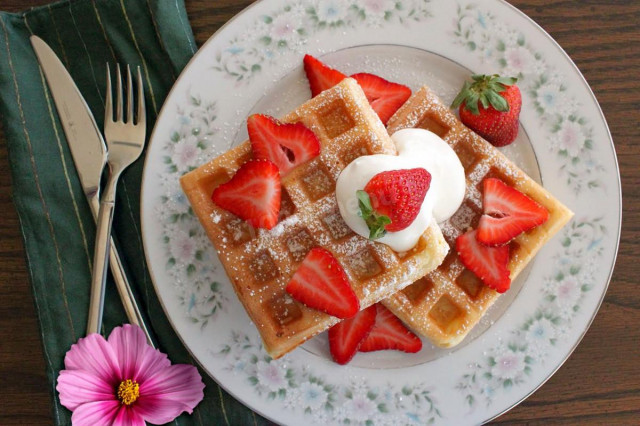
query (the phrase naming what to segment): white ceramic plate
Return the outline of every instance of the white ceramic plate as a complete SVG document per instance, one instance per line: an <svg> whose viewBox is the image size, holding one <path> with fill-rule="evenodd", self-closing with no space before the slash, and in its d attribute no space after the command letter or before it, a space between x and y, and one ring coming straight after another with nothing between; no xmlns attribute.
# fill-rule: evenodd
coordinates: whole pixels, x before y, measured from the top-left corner
<svg viewBox="0 0 640 426"><path fill-rule="evenodd" d="M142 200L143 236L148 264L161 302L179 337L209 374L240 401L268 418L283 424L456 424L485 422L514 406L545 382L574 350L595 315L606 290L613 267L619 239L621 200L618 168L612 141L600 108L582 76L560 47L537 25L504 1L396 0L262 0L240 14L207 42L181 75L165 103L152 136L146 160ZM324 334L280 360L272 361L261 348L260 338L237 299L212 248L179 187L178 177L246 138L245 118L254 111L280 116L311 96L301 66L304 53L312 54L346 73L371 72L415 88L427 83L448 103L471 72L519 76L523 99L520 138L504 152L576 213L575 218L548 244L464 342L452 350L437 349L426 341L422 352L413 355L389 351L358 355L347 367L331 363Z"/></svg>

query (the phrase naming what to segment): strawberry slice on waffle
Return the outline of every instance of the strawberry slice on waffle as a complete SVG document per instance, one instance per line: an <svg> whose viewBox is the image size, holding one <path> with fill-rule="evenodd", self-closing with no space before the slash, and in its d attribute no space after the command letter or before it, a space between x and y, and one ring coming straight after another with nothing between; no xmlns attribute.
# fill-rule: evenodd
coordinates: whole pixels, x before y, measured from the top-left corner
<svg viewBox="0 0 640 426"><path fill-rule="evenodd" d="M296 271L286 287L286 291L296 300L311 308L319 310L336 317L344 319L352 317L359 312L359 302L349 282L344 270L332 253L323 248L316 247L311 249Z"/></svg>
<svg viewBox="0 0 640 426"><path fill-rule="evenodd" d="M377 308L373 305L359 312L354 317L344 320L330 328L328 334L330 349L334 361L340 364L346 364L352 359L360 347L362 342L371 331L376 321L376 316Z"/></svg>
<svg viewBox="0 0 640 426"><path fill-rule="evenodd" d="M254 227L270 229L277 224L281 200L281 185L279 168L269 160L250 160L242 165L233 176L231 180L219 186L213 191L212 200L219 206L245 220Z"/></svg>
<svg viewBox="0 0 640 426"><path fill-rule="evenodd" d="M279 168L281 176L285 176L292 169L314 158L320 154L320 144L315 134L302 123L283 123L276 119L267 115L255 114L249 117L247 121L248 132L254 158L270 160Z"/></svg>
<svg viewBox="0 0 640 426"><path fill-rule="evenodd" d="M385 126L391 117L407 100L411 95L411 89L406 86L386 80L373 74L367 73L358 73L350 76L359 83L371 105ZM348 76L339 71L328 66L316 58L308 54L303 58L304 69L310 85L311 92L313 97L337 84Z"/></svg>
<svg viewBox="0 0 640 426"><path fill-rule="evenodd" d="M375 323L369 334L362 342L358 351L365 352L369 352L381 350L397 350L409 353L414 353L420 351L422 347L422 343L421 339L407 328L404 325L394 314L381 304L376 304L376 318Z"/></svg>
<svg viewBox="0 0 640 426"><path fill-rule="evenodd" d="M493 246L507 243L522 233L526 232L540 225L548 220L549 212L544 207L514 188L495 178L488 178L483 181L483 214L479 221L477 237L478 241L484 244Z"/></svg>

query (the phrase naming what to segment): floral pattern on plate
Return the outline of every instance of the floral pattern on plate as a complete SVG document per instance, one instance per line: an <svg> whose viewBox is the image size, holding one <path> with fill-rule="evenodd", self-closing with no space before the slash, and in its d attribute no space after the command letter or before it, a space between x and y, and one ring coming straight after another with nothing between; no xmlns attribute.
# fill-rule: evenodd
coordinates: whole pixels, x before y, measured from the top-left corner
<svg viewBox="0 0 640 426"><path fill-rule="evenodd" d="M553 346L569 334L573 319L580 311L581 303L585 294L593 288L595 270L603 253L601 243L607 229L601 224L601 217L591 220L572 221L563 231L560 243L562 249L554 256L556 260L553 272L544 278L542 288L543 298L534 313L528 316L520 326L495 346L485 351L482 361L471 366L469 372L464 374L457 384L457 389L462 392L468 405L473 408L480 398L487 405L491 405L497 392L509 390L512 386L524 383L535 367L543 364Z"/></svg>
<svg viewBox="0 0 640 426"><path fill-rule="evenodd" d="M203 102L198 96L188 96L186 104L178 108L175 128L163 145L165 171L158 177L164 193L155 209L158 221L162 227L162 239L166 252L166 271L173 280L179 294L180 302L184 307L186 316L193 322L204 328L229 301L228 295L223 292L219 282L215 278L218 263L212 247L204 231L193 213L187 200L179 185L179 177L185 173L192 170L210 158L212 147L211 139L216 133L216 102Z"/></svg>
<svg viewBox="0 0 640 426"><path fill-rule="evenodd" d="M433 386L426 382L410 386L406 385L398 389L392 383L382 387L373 386L365 380L361 378L343 382L316 376L311 369L285 358L273 360L265 352L257 334L251 336L238 331L233 331L229 340L215 355L224 359L226 369L241 376L253 389L259 395L282 405L283 409L302 412L319 424L368 425L401 425L409 424L422 425L434 423L441 415L433 395Z"/></svg>
<svg viewBox="0 0 640 426"><path fill-rule="evenodd" d="M361 26L374 27L378 28L390 23L401 23L420 22L431 16L428 5L430 0L318 0L311 3L304 1L294 2L261 17L246 31L235 37L227 47L216 54L214 69L239 82L251 80L256 73L260 72L265 64L273 65L281 54L292 51L303 52L309 36L317 36L324 31L335 31L344 28L355 28Z"/></svg>

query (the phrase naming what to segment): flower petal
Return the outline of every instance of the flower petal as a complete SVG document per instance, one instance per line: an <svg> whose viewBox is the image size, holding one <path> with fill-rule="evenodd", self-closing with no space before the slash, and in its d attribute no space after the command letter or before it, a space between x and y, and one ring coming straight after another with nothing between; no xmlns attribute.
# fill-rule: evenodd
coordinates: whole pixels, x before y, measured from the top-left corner
<svg viewBox="0 0 640 426"><path fill-rule="evenodd" d="M57 381L57 390L60 395L60 403L73 412L79 405L91 402L102 401L116 401L114 388L99 377L89 372L81 370L62 370Z"/></svg>
<svg viewBox="0 0 640 426"><path fill-rule="evenodd" d="M108 341L116 354L119 362L121 375L121 380L131 379L136 381L141 384L148 378L172 365L166 355L156 350L147 344L146 338L140 327L126 324L121 327L115 328L109 336Z"/></svg>
<svg viewBox="0 0 640 426"><path fill-rule="evenodd" d="M121 405L118 401L115 400L111 401L99 401L82 404L75 409L72 415L72 424L75 426L87 426L108 425L112 425Z"/></svg>
<svg viewBox="0 0 640 426"><path fill-rule="evenodd" d="M137 368L139 356L143 354L144 350L148 345L144 334L139 327L128 324L124 324L123 326L114 328L108 339L108 343L115 352L120 368L121 380L134 379L133 375Z"/></svg>
<svg viewBox="0 0 640 426"><path fill-rule="evenodd" d="M135 406L130 406L122 405L115 418L113 424L115 426L145 426L145 422L143 417L139 414Z"/></svg>
<svg viewBox="0 0 640 426"><path fill-rule="evenodd" d="M188 409L182 401L165 399L161 396L156 396L144 397L142 395L136 403L136 411L141 414L146 421L152 424L163 424L168 423L175 419L184 411L191 413L193 409Z"/></svg>
<svg viewBox="0 0 640 426"><path fill-rule="evenodd" d="M168 422L172 420L184 411L191 413L196 405L202 400L204 385L196 368L192 365L178 364L170 367L150 378L140 385L140 397L136 404L136 409L148 422L160 424Z"/></svg>
<svg viewBox="0 0 640 426"><path fill-rule="evenodd" d="M166 354L147 346L144 352L143 356L141 356L137 371L135 374L135 380L142 385L146 381L165 371L167 369L171 367L171 363Z"/></svg>
<svg viewBox="0 0 640 426"><path fill-rule="evenodd" d="M79 339L66 354L64 362L66 370L83 370L95 375L111 385L115 385L119 380L119 370L116 355L112 348L102 336L94 333L84 338Z"/></svg>

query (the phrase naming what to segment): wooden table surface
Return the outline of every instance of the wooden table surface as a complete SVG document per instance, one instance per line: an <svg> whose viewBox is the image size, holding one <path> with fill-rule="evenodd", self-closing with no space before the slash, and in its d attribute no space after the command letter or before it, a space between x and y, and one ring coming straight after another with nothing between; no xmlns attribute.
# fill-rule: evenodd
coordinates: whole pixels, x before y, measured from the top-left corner
<svg viewBox="0 0 640 426"><path fill-rule="evenodd" d="M640 278L640 84L640 0L511 0L513 4L541 25L563 47L585 76L601 105L611 130L618 156L624 197L622 231L617 264L604 303L586 336L568 360L551 379L523 403L497 419L494 423L595 424L638 424L640 416ZM48 384L45 376L41 342L28 277L17 215L11 198L11 182L4 134L0 132L0 211L4 212L0 217L0 387L0 424L48 424L52 423ZM219 27L253 1L247 0L185 0L197 42L200 46ZM0 0L0 10L19 11L31 6L46 4L50 0Z"/></svg>

